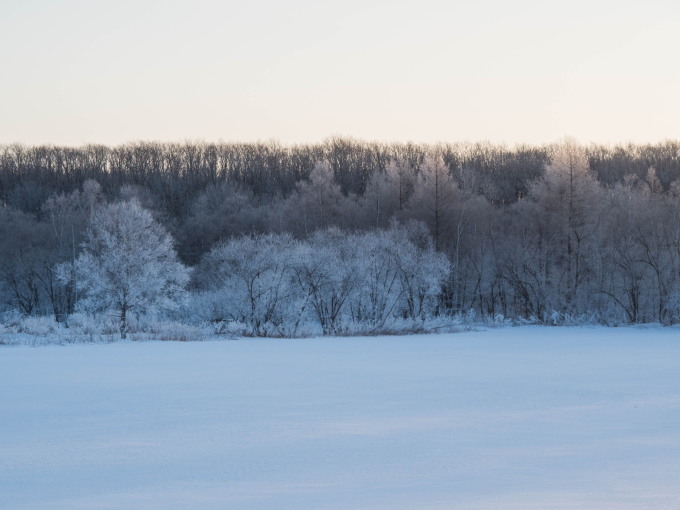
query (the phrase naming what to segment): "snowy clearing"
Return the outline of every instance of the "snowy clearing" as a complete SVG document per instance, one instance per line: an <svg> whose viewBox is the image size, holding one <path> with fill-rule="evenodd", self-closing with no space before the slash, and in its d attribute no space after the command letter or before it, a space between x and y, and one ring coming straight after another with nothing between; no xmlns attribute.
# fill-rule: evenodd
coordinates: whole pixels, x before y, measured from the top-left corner
<svg viewBox="0 0 680 510"><path fill-rule="evenodd" d="M0 407L2 414L0 441L0 507L6 510L179 509L582 509L680 508L680 330L673 328L565 328L523 327L456 334L368 338L262 339L194 342L148 342L0 348Z"/></svg>

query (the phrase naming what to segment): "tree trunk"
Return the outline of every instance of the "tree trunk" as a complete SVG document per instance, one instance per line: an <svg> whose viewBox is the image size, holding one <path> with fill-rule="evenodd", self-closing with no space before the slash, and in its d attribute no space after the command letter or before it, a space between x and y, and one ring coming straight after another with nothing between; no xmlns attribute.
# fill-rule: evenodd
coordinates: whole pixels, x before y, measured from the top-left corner
<svg viewBox="0 0 680 510"><path fill-rule="evenodd" d="M121 306L120 327L120 331L121 339L126 339L127 327L127 308L128 308L126 304L125 304Z"/></svg>

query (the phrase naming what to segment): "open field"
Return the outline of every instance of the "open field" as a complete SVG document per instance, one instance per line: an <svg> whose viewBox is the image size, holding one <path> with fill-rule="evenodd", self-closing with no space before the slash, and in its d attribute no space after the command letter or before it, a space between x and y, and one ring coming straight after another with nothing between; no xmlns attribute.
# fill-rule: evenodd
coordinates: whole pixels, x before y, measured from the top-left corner
<svg viewBox="0 0 680 510"><path fill-rule="evenodd" d="M372 338L258 339L194 342L133 342L37 347L0 347L0 507L5 510L230 509L651 509L680 508L680 331L676 328L565 328L525 327L454 334Z"/></svg>

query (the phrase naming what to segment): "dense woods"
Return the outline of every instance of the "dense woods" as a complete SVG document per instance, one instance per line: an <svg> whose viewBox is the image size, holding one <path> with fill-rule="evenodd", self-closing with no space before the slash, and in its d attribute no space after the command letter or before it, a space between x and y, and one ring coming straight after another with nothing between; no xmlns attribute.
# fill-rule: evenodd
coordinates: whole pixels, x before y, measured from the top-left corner
<svg viewBox="0 0 680 510"><path fill-rule="evenodd" d="M71 147L6 145L0 147L0 295L3 314L50 315L65 323L74 312L152 315L164 314L183 321L239 321L254 335L295 334L300 323L314 322L323 333L339 333L355 324L378 331L402 320L412 324L435 317L463 315L512 318L549 323L589 321L611 324L648 322L675 323L680 321L680 142L670 141L655 145L583 146L569 140L546 146L504 146L485 143L425 145L397 143L383 144L335 137L320 144L285 146L275 143L133 143L116 147L99 146ZM103 273L113 278L116 268L130 281L102 282ZM143 253L149 266L127 267Z"/></svg>

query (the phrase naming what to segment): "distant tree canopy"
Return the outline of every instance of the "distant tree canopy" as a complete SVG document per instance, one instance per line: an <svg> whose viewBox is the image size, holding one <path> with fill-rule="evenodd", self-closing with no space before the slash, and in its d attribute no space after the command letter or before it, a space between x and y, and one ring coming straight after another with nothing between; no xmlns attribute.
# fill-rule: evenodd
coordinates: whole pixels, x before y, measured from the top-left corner
<svg viewBox="0 0 680 510"><path fill-rule="evenodd" d="M498 203L510 203L526 194L529 183L541 175L555 145L536 146L520 145L512 147L487 143L425 144L368 142L346 138L332 138L318 144L286 146L274 141L261 143L190 143L135 142L119 146L87 145L79 147L0 145L0 201L26 212L37 212L48 196L55 192L68 192L80 188L86 180L93 179L100 183L106 196L113 197L124 185L149 188L168 214L178 217L187 212L188 200L209 187L224 182L249 191L257 197L288 196L299 181L307 179L318 161L327 161L343 194L363 194L373 174L384 172L391 161L399 161L416 172L427 158L441 157L461 188L481 192ZM665 191L680 175L680 141L668 141L660 144L607 146L591 145L584 148L590 167L600 182L609 186L622 182L629 174L643 179L651 166L655 169L661 186Z"/></svg>

